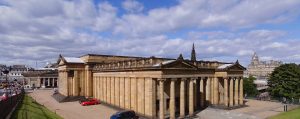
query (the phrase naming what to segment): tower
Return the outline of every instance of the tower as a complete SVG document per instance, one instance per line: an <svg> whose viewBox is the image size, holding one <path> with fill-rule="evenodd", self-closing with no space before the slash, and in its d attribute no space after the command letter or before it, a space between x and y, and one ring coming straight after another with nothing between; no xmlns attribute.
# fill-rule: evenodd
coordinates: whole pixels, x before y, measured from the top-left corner
<svg viewBox="0 0 300 119"><path fill-rule="evenodd" d="M191 55L191 61L196 62L196 54L195 50L194 43L193 43Z"/></svg>
<svg viewBox="0 0 300 119"><path fill-rule="evenodd" d="M259 64L259 59L255 51L254 53L251 60L251 64L255 64L253 65Z"/></svg>

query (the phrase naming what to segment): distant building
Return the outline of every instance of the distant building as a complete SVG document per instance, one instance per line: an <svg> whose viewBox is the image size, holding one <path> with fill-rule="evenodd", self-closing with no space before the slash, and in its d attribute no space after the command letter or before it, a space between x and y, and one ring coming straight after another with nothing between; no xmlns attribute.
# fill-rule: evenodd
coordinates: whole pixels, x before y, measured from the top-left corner
<svg viewBox="0 0 300 119"><path fill-rule="evenodd" d="M47 65L43 68L42 68L35 70L30 70L26 72L23 72L22 75L23 75L25 80L24 79L25 87L28 88L34 88L32 87L39 88L54 88L58 86L57 82L58 76L57 64L53 64L47 63Z"/></svg>
<svg viewBox="0 0 300 119"><path fill-rule="evenodd" d="M282 62L280 61L271 60L267 61L260 61L258 55L255 53L254 53L251 60L251 63L248 65L247 70L245 73L246 78L247 77L252 76L256 78L257 80L253 83L256 83L258 87L257 86L258 90L266 89L267 87L267 80L269 76L273 71L274 69L282 64Z"/></svg>
<svg viewBox="0 0 300 119"><path fill-rule="evenodd" d="M26 72L30 70L34 70L32 69L34 68L28 67L25 65L14 65L10 66L10 71L8 77L9 75L9 80L12 81L23 81L24 77L23 78L22 73Z"/></svg>

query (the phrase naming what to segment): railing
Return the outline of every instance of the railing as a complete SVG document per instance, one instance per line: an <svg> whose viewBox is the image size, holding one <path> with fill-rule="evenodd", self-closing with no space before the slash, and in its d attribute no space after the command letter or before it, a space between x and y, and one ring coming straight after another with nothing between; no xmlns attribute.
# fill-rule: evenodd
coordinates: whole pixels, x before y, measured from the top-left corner
<svg viewBox="0 0 300 119"><path fill-rule="evenodd" d="M1 100L0 103L0 119L5 119L12 110L16 105L17 103L18 105L18 102L22 101L23 98L25 93L23 90L22 92L16 95L10 97L4 100Z"/></svg>

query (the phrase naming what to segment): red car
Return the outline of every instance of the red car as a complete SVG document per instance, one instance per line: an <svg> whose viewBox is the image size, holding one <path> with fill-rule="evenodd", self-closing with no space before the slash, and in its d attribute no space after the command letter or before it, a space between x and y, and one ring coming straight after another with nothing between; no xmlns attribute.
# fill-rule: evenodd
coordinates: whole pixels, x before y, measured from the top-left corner
<svg viewBox="0 0 300 119"><path fill-rule="evenodd" d="M87 99L79 101L79 102L82 106L93 105L100 104L100 103L97 99L91 98L92 99Z"/></svg>

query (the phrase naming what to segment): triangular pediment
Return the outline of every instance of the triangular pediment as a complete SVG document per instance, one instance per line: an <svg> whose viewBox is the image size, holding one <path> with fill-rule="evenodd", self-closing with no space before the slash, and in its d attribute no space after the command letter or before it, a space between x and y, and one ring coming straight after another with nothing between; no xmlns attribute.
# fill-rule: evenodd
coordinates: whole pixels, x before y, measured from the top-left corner
<svg viewBox="0 0 300 119"><path fill-rule="evenodd" d="M179 68L186 69L196 69L198 68L194 65L183 60L175 60L175 61L165 64L164 64L160 67L165 68L171 68L174 69L172 68L181 69Z"/></svg>
<svg viewBox="0 0 300 119"><path fill-rule="evenodd" d="M64 65L67 63L65 59L64 59L62 55L61 56L60 54L57 62L59 66Z"/></svg>

